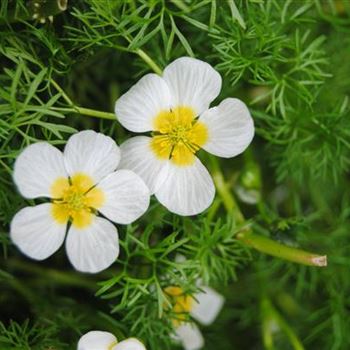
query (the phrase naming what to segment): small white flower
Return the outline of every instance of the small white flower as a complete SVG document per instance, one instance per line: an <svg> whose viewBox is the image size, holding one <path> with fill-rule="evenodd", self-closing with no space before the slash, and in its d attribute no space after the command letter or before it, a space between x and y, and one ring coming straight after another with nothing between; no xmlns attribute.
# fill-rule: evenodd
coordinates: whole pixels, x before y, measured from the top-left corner
<svg viewBox="0 0 350 350"><path fill-rule="evenodd" d="M243 152L251 142L254 134L254 124L246 105L238 99L228 98L222 101L217 107L209 108L210 103L217 97L221 89L221 77L210 65L202 61L187 57L183 57L176 60L166 67L162 77L155 74L147 74L116 102L115 110L118 120L128 130L136 132L152 132L152 137L142 136L132 138L121 145L121 167L132 170L141 176L160 202L171 211L180 215L195 215L207 209L213 201L215 190L211 176L201 162L194 154L202 148L212 154L226 158L233 157Z"/></svg>
<svg viewBox="0 0 350 350"><path fill-rule="evenodd" d="M115 171L120 160L120 149L111 138L88 129L71 136L66 145L63 153L48 143L42 142L28 146L17 158L14 168L14 180L21 194L26 198L51 197L51 202L25 208L19 211L12 220L10 231L11 239L25 255L37 260L44 260L57 251L64 241L68 222L71 222L66 242L66 250L69 259L76 269L85 272L96 273L110 266L119 255L118 231L110 221L96 215L99 211L108 219L121 224L129 224L142 215L149 207L149 190L139 176L128 170Z"/></svg>
<svg viewBox="0 0 350 350"><path fill-rule="evenodd" d="M201 288L202 292L195 294L193 297L185 295L180 287L169 287L165 289L165 293L173 299L173 305L172 312L176 315L176 319L173 320L176 335L175 339L181 342L185 350L200 350L204 345L204 339L199 329L195 323L191 322L186 322L186 313L190 314L193 318L203 325L209 325L214 322L224 303L224 298L210 287L205 286Z"/></svg>
<svg viewBox="0 0 350 350"><path fill-rule="evenodd" d="M118 342L116 337L112 334L108 332L98 331L90 331L81 337L78 343L77 350L146 350L145 346L141 342L135 338L129 338L123 341Z"/></svg>

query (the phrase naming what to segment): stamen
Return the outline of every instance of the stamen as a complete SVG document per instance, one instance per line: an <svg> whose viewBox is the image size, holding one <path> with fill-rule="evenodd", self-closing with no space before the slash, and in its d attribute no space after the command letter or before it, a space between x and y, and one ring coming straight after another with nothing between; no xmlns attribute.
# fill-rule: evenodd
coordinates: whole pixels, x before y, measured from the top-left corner
<svg viewBox="0 0 350 350"><path fill-rule="evenodd" d="M178 165L189 165L195 160L194 155L207 140L208 134L206 126L195 118L195 115L192 109L187 107L179 107L167 112L162 112L155 118L155 132L153 133L152 148L160 158L168 158Z"/></svg>
<svg viewBox="0 0 350 350"><path fill-rule="evenodd" d="M99 189L93 186L93 180L87 175L79 173L68 179L64 179L60 178L56 180L52 187L53 195L52 214L54 218L61 223L65 223L70 219L74 226L81 228L89 225L92 221L92 216L95 212L102 204L104 200L103 192Z"/></svg>
<svg viewBox="0 0 350 350"><path fill-rule="evenodd" d="M164 291L170 298L172 302L172 312L174 316L172 320L175 326L179 326L182 322L186 320L194 305L194 300L191 296L186 294L181 287L174 286L170 286L166 288L165 287Z"/></svg>

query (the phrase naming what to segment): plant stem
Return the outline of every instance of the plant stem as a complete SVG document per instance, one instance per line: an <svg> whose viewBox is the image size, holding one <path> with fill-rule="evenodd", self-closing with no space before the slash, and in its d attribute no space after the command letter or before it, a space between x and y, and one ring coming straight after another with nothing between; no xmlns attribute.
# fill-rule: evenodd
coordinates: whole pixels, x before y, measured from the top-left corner
<svg viewBox="0 0 350 350"><path fill-rule="evenodd" d="M43 268L39 265L28 262L19 261L14 259L8 259L8 265L12 268L19 269L23 271L43 277L50 283L50 281L55 281L56 284L64 285L80 287L96 291L96 282L91 279L82 276L78 273L72 272L66 272L58 270L47 268Z"/></svg>
<svg viewBox="0 0 350 350"><path fill-rule="evenodd" d="M246 245L266 254L304 265L322 267L327 266L327 256L323 256L315 254L284 245L281 244L267 237L255 234L252 232L251 228L247 227L237 234L236 238ZM211 157L212 168L213 170L212 175L219 194L228 213L233 215L237 224L244 224L245 219L230 189L225 181L218 162L216 158Z"/></svg>
<svg viewBox="0 0 350 350"><path fill-rule="evenodd" d="M282 259L301 264L310 266L323 267L327 266L327 256L323 256L315 254L295 248L284 245L277 242L269 238L260 235L254 234L249 228L245 230L238 233L236 237L242 242L247 245L259 251Z"/></svg>
<svg viewBox="0 0 350 350"><path fill-rule="evenodd" d="M172 0L171 2L181 10L187 13L191 10L190 9L182 0Z"/></svg>
<svg viewBox="0 0 350 350"><path fill-rule="evenodd" d="M67 112L78 113L84 115L95 117L102 119L114 120L118 119L114 113L100 111L88 108L80 107L75 105L73 101L70 98L55 80L51 79L50 83L54 86L56 90L60 93L65 101L71 108L66 108L52 107L53 110L57 110ZM151 57L146 54L142 49L138 49L134 52L137 54L153 69L153 71L159 75L162 75L162 69L155 63Z"/></svg>
<svg viewBox="0 0 350 350"><path fill-rule="evenodd" d="M215 157L211 157L212 169L213 167L212 175L215 185L217 189L225 207L228 213L233 215L235 219L237 224L242 224L244 221L244 217L237 204L230 189L227 184L226 184L217 159Z"/></svg>
<svg viewBox="0 0 350 350"><path fill-rule="evenodd" d="M73 102L65 92L55 80L51 79L50 82L62 96L65 101L66 101L68 105L73 107L76 105Z"/></svg>
<svg viewBox="0 0 350 350"><path fill-rule="evenodd" d="M285 333L294 349L295 350L304 350L304 347L298 337L293 330L285 320L279 313L272 304L270 300L264 297L261 302L262 329L264 345L267 350L274 350L273 338L273 334L276 333L276 326Z"/></svg>
<svg viewBox="0 0 350 350"><path fill-rule="evenodd" d="M77 113L85 115L99 118L103 119L116 120L116 115L113 113L100 111L88 108L80 107L75 105L73 101L70 98L55 80L50 80L51 83L55 88L62 96L65 101L70 107L70 108L51 107L52 110L56 110L64 112L68 112Z"/></svg>
<svg viewBox="0 0 350 350"><path fill-rule="evenodd" d="M4 162L0 159L0 163L6 170L9 174L12 174L12 169Z"/></svg>
<svg viewBox="0 0 350 350"><path fill-rule="evenodd" d="M74 109L77 113L85 115L99 118L103 119L116 120L117 118L115 114L113 113L100 111L92 109L81 107L77 107L77 105Z"/></svg>
<svg viewBox="0 0 350 350"><path fill-rule="evenodd" d="M103 119L113 120L117 120L117 118L115 114L114 113L106 112L101 111L82 107L75 106L71 108L55 107L51 107L51 111L52 110L63 112L68 112L80 114L98 118Z"/></svg>
<svg viewBox="0 0 350 350"><path fill-rule="evenodd" d="M162 75L163 71L162 70L154 61L151 57L142 50L141 49L137 49L136 51L135 49L135 53L139 55L150 67L156 74L161 75Z"/></svg>
<svg viewBox="0 0 350 350"><path fill-rule="evenodd" d="M221 199L219 198L215 198L213 202L208 211L207 217L209 221L209 222L213 222L212 221L221 205Z"/></svg>

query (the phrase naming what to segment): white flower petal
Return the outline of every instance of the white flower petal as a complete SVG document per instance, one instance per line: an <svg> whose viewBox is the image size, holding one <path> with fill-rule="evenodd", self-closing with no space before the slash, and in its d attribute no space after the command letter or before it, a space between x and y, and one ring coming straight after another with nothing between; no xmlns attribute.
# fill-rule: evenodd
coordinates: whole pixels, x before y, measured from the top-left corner
<svg viewBox="0 0 350 350"><path fill-rule="evenodd" d="M120 224L130 224L144 214L149 205L150 196L149 189L140 177L130 170L119 170L111 174L101 181L97 187L103 191L105 199L103 206L98 210L109 219Z"/></svg>
<svg viewBox="0 0 350 350"><path fill-rule="evenodd" d="M207 151L218 156L228 158L236 156L244 151L252 141L254 134L254 125L253 120L247 107L242 101L234 98L227 98L220 103L219 106L211 108L200 116L199 120L207 125L208 131L208 142L202 147Z"/></svg>
<svg viewBox="0 0 350 350"><path fill-rule="evenodd" d="M111 350L146 350L145 346L137 339L135 338L130 338L121 342L114 346Z"/></svg>
<svg viewBox="0 0 350 350"><path fill-rule="evenodd" d="M54 220L51 214L51 203L46 203L31 207L27 207L20 210L14 217L11 223L10 230L10 236L14 244L26 255L33 259L39 260L43 260L47 258L57 251L62 244L64 240L66 228L66 224L60 224L55 221Z"/></svg>
<svg viewBox="0 0 350 350"><path fill-rule="evenodd" d="M116 169L120 160L120 152L119 148L113 139L107 136L92 130L85 130L87 131L82 131L70 137L64 149L64 157L67 170L70 175L78 173L84 173L92 177L95 182L96 183Z"/></svg>
<svg viewBox="0 0 350 350"><path fill-rule="evenodd" d="M212 323L215 319L221 310L224 303L224 297L218 293L210 287L202 287L203 292L199 293L194 296L197 302L193 306L191 311L191 315L198 321L204 325L208 325Z"/></svg>
<svg viewBox="0 0 350 350"><path fill-rule="evenodd" d="M40 142L31 145L24 149L17 159L14 166L14 180L21 194L26 198L47 197L51 197L50 189L55 180L60 177L68 177L64 164L63 155L58 149L46 142Z"/></svg>
<svg viewBox="0 0 350 350"><path fill-rule="evenodd" d="M197 326L193 323L184 323L181 325L175 330L177 338L181 341L185 349L186 350L197 350L201 349L204 345L204 339L200 331Z"/></svg>
<svg viewBox="0 0 350 350"><path fill-rule="evenodd" d="M196 158L194 164L189 166L178 166L172 163L169 166L169 172L166 180L155 194L160 203L164 205L169 210L179 215L187 216L197 214L202 212L210 206L214 198L215 192L215 188L211 177L207 170L203 165L198 158Z"/></svg>
<svg viewBox="0 0 350 350"><path fill-rule="evenodd" d="M170 92L173 98L174 106L187 106L192 107L197 115L198 115L208 109L210 104L220 93L222 81L220 74L212 67L207 63L200 60L188 57L182 57L175 60L165 68L163 76L170 89Z"/></svg>
<svg viewBox="0 0 350 350"><path fill-rule="evenodd" d="M87 227L81 229L71 226L66 241L66 248L68 257L73 266L78 270L84 272L97 273L107 268L115 261L119 254L119 245L118 232L115 226L107 220L99 217L95 216L91 224Z"/></svg>
<svg viewBox="0 0 350 350"><path fill-rule="evenodd" d="M153 130L153 120L161 110L169 110L171 106L171 96L168 87L163 78L155 74L147 74L142 78L127 92L116 101L115 110L118 121L128 130L136 132L144 132Z"/></svg>
<svg viewBox="0 0 350 350"><path fill-rule="evenodd" d="M151 194L155 193L165 180L168 172L168 161L157 158L151 148L150 143L152 139L150 137L142 136L134 137L128 140L121 145L121 161L118 169L127 169L131 170L141 177L149 189Z"/></svg>
<svg viewBox="0 0 350 350"><path fill-rule="evenodd" d="M78 343L78 345L77 350L109 350L111 345L117 341L117 338L112 334L108 332L100 331L90 331L81 337Z"/></svg>

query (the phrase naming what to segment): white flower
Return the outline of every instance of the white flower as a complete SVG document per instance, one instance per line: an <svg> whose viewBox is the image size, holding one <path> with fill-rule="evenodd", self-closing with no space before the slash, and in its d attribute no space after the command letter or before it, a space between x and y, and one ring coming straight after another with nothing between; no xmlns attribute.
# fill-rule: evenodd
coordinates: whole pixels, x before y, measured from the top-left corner
<svg viewBox="0 0 350 350"><path fill-rule="evenodd" d="M141 342L135 338L129 338L123 341L118 342L116 337L112 334L108 332L98 331L90 331L81 337L78 343L77 350L146 350L145 346Z"/></svg>
<svg viewBox="0 0 350 350"><path fill-rule="evenodd" d="M196 294L192 297L184 294L182 289L179 287L167 287L164 292L173 299L173 305L172 312L176 315L176 319L173 320L176 335L175 339L181 342L185 350L200 350L204 345L204 339L199 329L195 323L191 322L186 322L186 314L190 314L193 318L203 325L209 325L214 322L224 303L224 298L210 287L205 286L201 288L202 292Z"/></svg>
<svg viewBox="0 0 350 350"><path fill-rule="evenodd" d="M195 155L202 148L212 154L226 158L233 157L243 152L251 142L254 134L254 124L246 105L238 99L228 98L222 101L217 107L209 108L210 103L218 96L221 88L221 77L210 65L202 61L187 57L183 57L176 60L166 67L162 77L155 74L148 74L116 101L115 111L118 119L123 126L132 132L152 132L152 137L144 136L135 137L128 140L121 146L121 167L132 170L143 178L150 190L164 206L171 211L180 215L194 215L207 209L213 201L215 190L211 176L201 162Z"/></svg>
<svg viewBox="0 0 350 350"><path fill-rule="evenodd" d="M119 255L118 233L116 227L109 221L104 218L97 216L98 212L116 223L129 224L142 215L149 207L149 190L139 176L129 170L121 170L115 171L120 160L120 149L110 137L89 130L80 132L70 137L66 145L63 153L48 143L42 142L28 146L17 158L14 168L14 180L21 194L26 198L51 197L51 202L25 208L19 211L12 220L10 231L11 239L25 255L37 260L46 259L59 249L64 240L68 222L71 221L66 242L66 250L69 259L76 269L85 272L96 273L110 266Z"/></svg>

